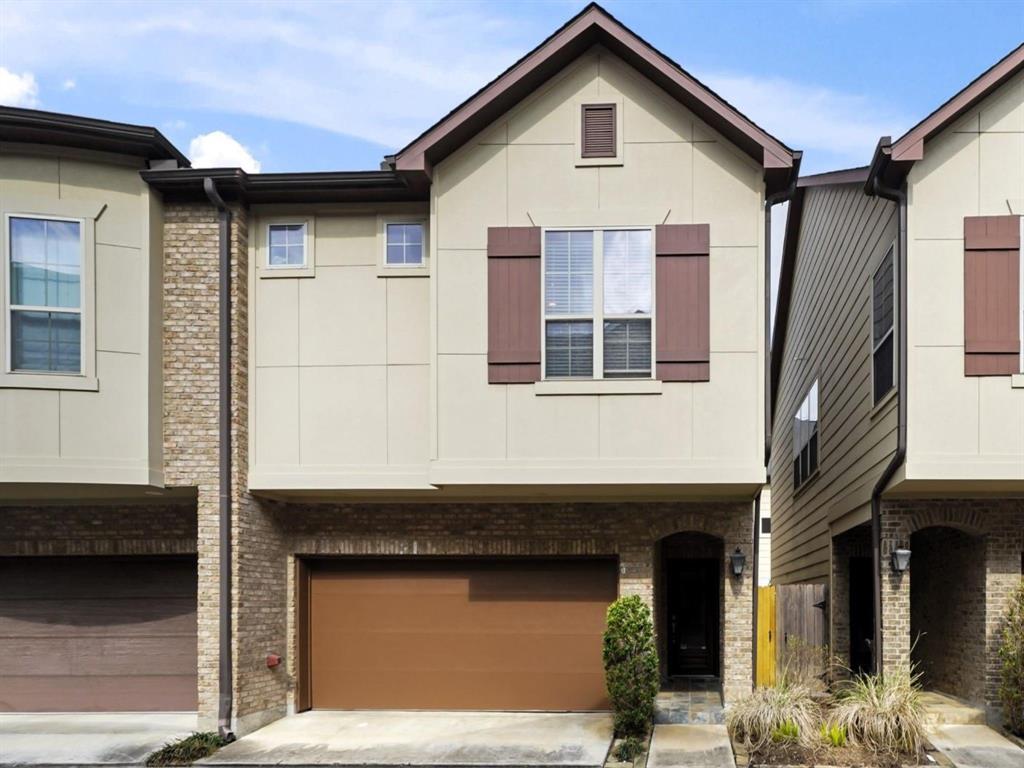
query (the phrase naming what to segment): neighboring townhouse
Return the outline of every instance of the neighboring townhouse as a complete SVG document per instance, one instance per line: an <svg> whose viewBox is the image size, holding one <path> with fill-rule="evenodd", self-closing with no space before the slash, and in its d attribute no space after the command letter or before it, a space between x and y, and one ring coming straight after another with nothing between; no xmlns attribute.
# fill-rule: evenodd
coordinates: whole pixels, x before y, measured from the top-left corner
<svg viewBox="0 0 1024 768"><path fill-rule="evenodd" d="M191 169L176 151L138 153L116 172L98 164L87 177L96 188L96 269L95 307L80 314L82 326L97 324L98 384L85 394L43 390L55 400L93 397L92 421L66 426L45 445L35 412L5 404L38 394L4 378L4 449L44 457L50 474L30 474L0 459L4 577L21 586L25 618L0 612L0 648L15 647L45 675L56 675L24 638L53 622L71 636L85 624L127 634L126 622L82 603L73 626L62 626L68 608L42 606L42 596L95 580L89 599L114 600L119 579L150 598L137 626L165 641L198 625L198 677L181 683L204 723L227 718L239 734L290 712L313 708L596 710L607 708L600 642L607 605L619 595L640 594L654 610L664 681L719 679L727 702L751 688L756 498L765 480L767 352L766 207L794 184L800 155L778 141L593 4L373 172L247 174L237 169ZM61 220L66 175L50 156L86 151L52 126L70 118L15 110L0 115L5 211L8 185L53 184L52 207L11 208ZM150 449L136 474L86 473L62 455L67 439L91 456L110 455L129 465L128 438L105 449L106 433L124 428ZM176 564L189 589L175 615L147 582L170 588L170 577L125 571L141 561ZM105 259L101 224L111 220L144 233ZM142 349L137 409L115 376ZM130 305L144 325L104 319L106 303ZM52 698L38 704L4 693L8 710L55 706ZM7 124L19 120L41 124L24 140ZM62 665L97 647L81 639ZM3 679L21 667L0 654ZM230 263L230 284L219 285L220 263ZM187 554L193 559L152 560L151 554ZM100 410L110 386L117 408ZM109 554L128 555L103 572Z"/></svg>
<svg viewBox="0 0 1024 768"><path fill-rule="evenodd" d="M818 581L831 584L831 640L833 648L856 671L875 667L879 652L885 669L913 660L927 687L998 710L999 663L996 651L1010 593L1021 579L1024 542L1024 361L1020 250L1024 189L1024 53L1021 46L895 142L883 138L869 167L801 178L789 212L772 353L774 432L770 471L774 500L773 580L780 583Z"/></svg>
<svg viewBox="0 0 1024 768"><path fill-rule="evenodd" d="M771 582L771 494L769 486L765 486L761 492L760 505L760 520L757 534L759 538L757 546L757 586L768 586Z"/></svg>

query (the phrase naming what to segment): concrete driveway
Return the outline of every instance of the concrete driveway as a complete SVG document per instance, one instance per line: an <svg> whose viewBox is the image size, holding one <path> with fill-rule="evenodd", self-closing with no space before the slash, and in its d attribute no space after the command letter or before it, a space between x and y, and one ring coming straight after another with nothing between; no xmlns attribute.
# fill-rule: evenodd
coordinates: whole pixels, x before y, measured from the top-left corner
<svg viewBox="0 0 1024 768"><path fill-rule="evenodd" d="M225 766L308 765L409 766L508 766L601 768L612 740L612 716L600 713L413 712L401 711L370 712L314 711L283 718L225 747L201 764Z"/></svg>
<svg viewBox="0 0 1024 768"><path fill-rule="evenodd" d="M0 718L0 765L139 765L149 754L169 741L180 739L197 729L196 713L1 713Z"/></svg>
<svg viewBox="0 0 1024 768"><path fill-rule="evenodd" d="M959 768L1024 768L1024 750L992 729L984 725L962 724L933 726L928 728L928 736L930 741Z"/></svg>

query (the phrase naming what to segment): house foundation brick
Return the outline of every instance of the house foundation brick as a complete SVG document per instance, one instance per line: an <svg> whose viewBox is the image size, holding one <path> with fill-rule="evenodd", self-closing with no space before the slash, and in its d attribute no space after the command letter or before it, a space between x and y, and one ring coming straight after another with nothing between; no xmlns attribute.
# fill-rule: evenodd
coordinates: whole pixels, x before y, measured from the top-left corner
<svg viewBox="0 0 1024 768"><path fill-rule="evenodd" d="M997 651L1002 627L1008 611L1010 596L1022 578L1022 554L1024 550L1024 499L933 499L905 501L884 501L882 512L883 608L883 662L885 670L892 670L911 661L912 628L911 584L915 574L943 568L942 579L956 579L955 587L947 583L942 589L945 599L958 604L956 631L975 629L970 639L959 643L965 649L939 671L939 682L947 684L961 679L968 695L976 696L987 708L991 720L996 721L1001 717L998 695L1000 668ZM914 533L932 529L953 529L974 539L949 537L936 555L919 557L912 545ZM889 565L891 552L898 546L912 548L910 570L897 575ZM936 597L924 594L921 599L935 601ZM919 546L926 546L925 539L918 537ZM971 577L970 568L975 568L976 578ZM957 542L955 550L950 548L953 540ZM917 607L918 612L929 606Z"/></svg>

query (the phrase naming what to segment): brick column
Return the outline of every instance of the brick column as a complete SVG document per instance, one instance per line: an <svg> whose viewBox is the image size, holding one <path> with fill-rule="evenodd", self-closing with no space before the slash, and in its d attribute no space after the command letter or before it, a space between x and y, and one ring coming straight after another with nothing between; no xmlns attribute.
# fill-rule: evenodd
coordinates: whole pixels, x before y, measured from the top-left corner
<svg viewBox="0 0 1024 768"><path fill-rule="evenodd" d="M724 588L722 677L723 697L726 704L750 693L752 689L753 615L753 591L756 581L752 553L752 511L741 506L730 518L724 540L724 554L723 561L725 584ZM738 547L747 557L742 577L733 577L730 556Z"/></svg>

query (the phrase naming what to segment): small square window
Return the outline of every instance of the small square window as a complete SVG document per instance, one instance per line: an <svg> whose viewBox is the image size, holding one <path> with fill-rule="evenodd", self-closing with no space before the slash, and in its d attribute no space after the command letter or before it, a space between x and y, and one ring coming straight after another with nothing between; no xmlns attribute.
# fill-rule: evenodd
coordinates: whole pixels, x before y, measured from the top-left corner
<svg viewBox="0 0 1024 768"><path fill-rule="evenodd" d="M286 224L271 224L268 228L268 255L267 266L272 269L285 268L304 268L307 263L306 255L307 227L305 223L290 223Z"/></svg>
<svg viewBox="0 0 1024 768"><path fill-rule="evenodd" d="M386 236L385 265L389 267L421 267L424 263L424 227L422 223L412 222L408 223L386 223Z"/></svg>

